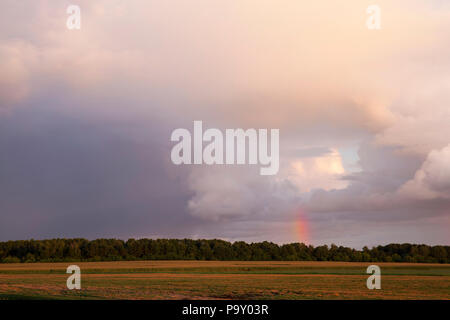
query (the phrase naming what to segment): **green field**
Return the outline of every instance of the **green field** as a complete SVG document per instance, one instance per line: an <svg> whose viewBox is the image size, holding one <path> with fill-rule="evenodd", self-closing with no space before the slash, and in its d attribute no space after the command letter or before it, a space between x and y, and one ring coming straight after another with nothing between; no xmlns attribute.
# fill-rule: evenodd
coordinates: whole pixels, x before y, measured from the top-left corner
<svg viewBox="0 0 450 320"><path fill-rule="evenodd" d="M382 269L381 290L369 290L366 286L366 268L372 263L320 262L284 262L198 261L131 261L125 262L36 263L12 264L0 264L0 299L446 299L450 299L450 264L375 263ZM67 290L66 281L69 275L64 272L69 264L77 264L81 269L81 290Z"/></svg>

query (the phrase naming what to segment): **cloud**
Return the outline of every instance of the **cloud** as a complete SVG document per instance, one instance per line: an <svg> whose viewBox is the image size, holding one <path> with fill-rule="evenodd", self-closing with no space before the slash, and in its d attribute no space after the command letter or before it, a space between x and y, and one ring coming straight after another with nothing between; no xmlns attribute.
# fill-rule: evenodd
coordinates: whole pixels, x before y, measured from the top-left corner
<svg viewBox="0 0 450 320"><path fill-rule="evenodd" d="M232 167L228 166L202 167L192 169L188 181L188 185L193 195L188 204L189 211L192 215L203 219L215 221L221 220L266 219L271 216L281 216L290 213L299 202L299 194L296 188L290 181L285 179L281 180L268 176L259 175L258 169L247 165Z"/></svg>
<svg viewBox="0 0 450 320"><path fill-rule="evenodd" d="M343 189L348 185L347 181L341 179L345 173L341 157L337 150L333 149L330 152L320 156L297 159L294 159L291 165L292 170L290 172L289 177L301 192L309 192L315 189L331 190L332 189Z"/></svg>
<svg viewBox="0 0 450 320"><path fill-rule="evenodd" d="M441 224L448 211L448 154L450 113L450 47L449 42L450 12L447 5L433 1L377 1L382 9L382 31L368 31L365 25L367 3L359 0L306 2L286 1L281 5L271 0L215 1L122 1L118 0L78 1L82 10L82 30L70 31L65 28L67 1L25 1L3 0L0 16L0 95L1 142L8 153L2 153L2 233L15 238L59 234L69 214L59 214L68 205L86 214L70 220L75 225L66 234L76 234L80 226L88 236L119 233L123 234L214 235L233 238L259 239L270 233L270 237L287 241L286 230L296 219L294 212L300 207L307 209L316 242L338 239L353 243L347 233L364 242L364 233L395 239L402 222L408 220L413 239L422 239L417 227L426 219L428 232L434 223ZM160 159L169 155L171 129L192 127L192 120L203 120L207 126L221 128L280 128L281 167L277 177L260 177L254 167L174 167ZM358 151L356 167L350 171L344 152L346 148ZM140 181L128 188L125 182L130 176ZM26 202L6 195L22 194ZM33 228L38 221L45 221L46 227ZM72 181L88 180L88 187ZM378 225L365 225L372 218ZM356 226L350 233L347 223ZM55 202L55 196L65 203Z"/></svg>
<svg viewBox="0 0 450 320"><path fill-rule="evenodd" d="M169 96L179 98L179 102L157 107L153 104L141 110L135 106L130 107L129 112L149 112L157 109L175 113L189 109L193 117L202 116L206 120L239 126L299 128L313 130L318 123L335 134L351 130L355 133L380 131L392 121L392 111L388 108L391 98L389 88L378 80L395 75L389 68L398 61L386 61L386 57L401 51L410 56L419 42L431 42L436 23L416 15L417 5L409 3L410 15L404 15L402 5L383 2L387 11L401 22L413 25L415 29L406 31L398 25L388 24L390 32L383 33L383 39L367 32L363 19L366 5L356 0L345 4L288 2L283 6L274 6L272 1L259 1L255 11L255 1L244 1L238 5L221 2L213 6L206 1L196 2L204 11L198 12L193 5L179 0L176 6L150 1L146 3L130 2L125 5L119 1L81 1L83 25L81 31L70 31L65 28L65 4L40 1L44 8L32 2L26 12L20 12L23 8L12 3L5 20L9 22L15 15L34 22L37 32L21 27L1 30L6 39L23 35L21 39L37 53L33 66L27 66L27 71L34 73L33 86L42 86L42 78L48 87L54 82L66 84L73 93L122 96L135 95L149 102L157 96L170 101ZM331 20L338 24L338 33L334 24L325 23ZM313 18L317 12L322 12L320 19ZM421 28L427 32L415 32ZM255 122L255 111L259 116Z"/></svg>
<svg viewBox="0 0 450 320"><path fill-rule="evenodd" d="M450 198L450 144L441 150L435 150L431 151L427 158L418 171L415 173L414 178L405 183L399 190L399 194L409 198L427 199L442 198Z"/></svg>
<svg viewBox="0 0 450 320"><path fill-rule="evenodd" d="M276 176L260 176L257 167L249 165L235 166L208 166L191 168L188 180L188 186L193 195L188 204L189 213L197 217L208 220L227 220L270 219L271 214L279 219L284 219L300 208L302 201L308 197L308 193L315 189L327 190L338 189L344 189L349 183L342 179L345 172L340 155L335 149L328 152L317 156L297 158L284 157L285 164L282 172Z"/></svg>
<svg viewBox="0 0 450 320"><path fill-rule="evenodd" d="M16 104L23 100L28 96L30 89L30 72L28 63L34 58L34 53L31 47L24 43L18 42L13 44L12 43L4 44L0 43L0 68L2 71L0 75L0 112L11 109Z"/></svg>
<svg viewBox="0 0 450 320"><path fill-rule="evenodd" d="M167 234L188 236L193 225L197 226L202 224L187 213L186 204L190 195L179 181L179 177L167 173L167 161L164 155L170 151L159 143L160 133L153 136L147 132L143 140L131 134L127 123L117 125L93 123L89 120L74 118L54 111L31 109L22 109L0 119L0 199L0 240L64 237L84 237L88 238L146 236L154 234ZM155 121L152 125L154 134L163 129Z"/></svg>

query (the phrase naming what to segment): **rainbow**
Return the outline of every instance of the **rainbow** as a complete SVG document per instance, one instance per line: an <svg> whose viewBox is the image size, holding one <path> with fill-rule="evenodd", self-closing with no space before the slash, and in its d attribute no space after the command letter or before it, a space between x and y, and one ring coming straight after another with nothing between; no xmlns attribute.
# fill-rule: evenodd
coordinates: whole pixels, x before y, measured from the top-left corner
<svg viewBox="0 0 450 320"><path fill-rule="evenodd" d="M309 226L306 213L303 209L299 209L297 212L297 219L295 223L295 229L296 237L297 241L302 243L309 244L310 237Z"/></svg>

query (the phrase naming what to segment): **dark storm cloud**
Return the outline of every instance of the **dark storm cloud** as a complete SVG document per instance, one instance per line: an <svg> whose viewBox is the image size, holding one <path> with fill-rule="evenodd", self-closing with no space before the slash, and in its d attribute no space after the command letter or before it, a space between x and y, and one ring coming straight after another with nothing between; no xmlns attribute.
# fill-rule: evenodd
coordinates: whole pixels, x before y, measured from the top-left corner
<svg viewBox="0 0 450 320"><path fill-rule="evenodd" d="M73 118L66 115L41 110L18 110L13 115L0 118L0 213L0 240L79 236L92 238L105 236L118 237L157 235L165 236L183 235L196 220L185 213L189 195L184 189L179 177L167 175L168 147L161 143L164 138L160 130L159 135L147 137L144 142L129 135L122 135L130 128L113 128ZM155 127L155 122L147 125Z"/></svg>

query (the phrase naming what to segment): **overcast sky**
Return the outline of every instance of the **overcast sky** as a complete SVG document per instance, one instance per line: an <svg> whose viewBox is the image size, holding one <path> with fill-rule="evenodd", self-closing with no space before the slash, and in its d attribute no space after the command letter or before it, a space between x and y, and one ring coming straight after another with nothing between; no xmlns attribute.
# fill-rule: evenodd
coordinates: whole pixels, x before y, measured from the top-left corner
<svg viewBox="0 0 450 320"><path fill-rule="evenodd" d="M394 242L450 244L450 4L445 1L416 0L277 1L271 0L169 0L165 1L111 0L82 1L2 0L0 6L0 241L62 237L114 237L217 238L248 241L303 242L316 245L334 243L358 248ZM280 128L280 171L275 176L260 176L259 166L176 166L170 161L171 133L175 128L193 129L193 120L202 120L204 128ZM381 30L368 30L366 8L375 2L381 7ZM81 30L66 29L67 8L72 3L81 7Z"/></svg>

